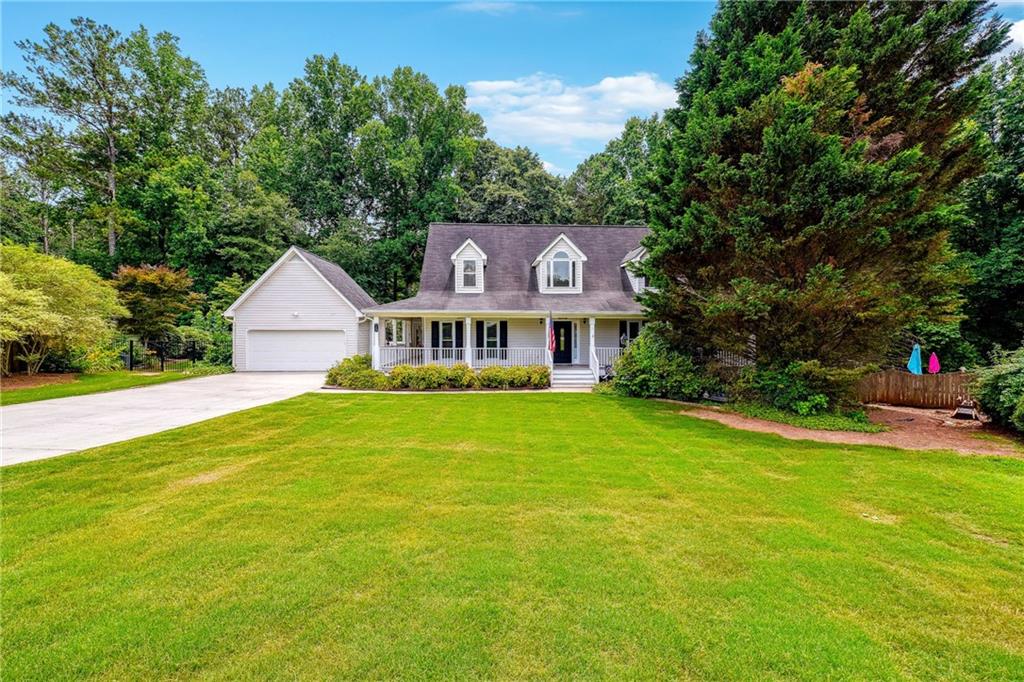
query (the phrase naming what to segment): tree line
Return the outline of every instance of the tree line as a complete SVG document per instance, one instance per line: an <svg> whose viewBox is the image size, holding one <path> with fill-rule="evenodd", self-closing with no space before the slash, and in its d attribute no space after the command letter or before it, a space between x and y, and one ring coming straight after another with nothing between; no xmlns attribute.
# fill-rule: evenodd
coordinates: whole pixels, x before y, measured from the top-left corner
<svg viewBox="0 0 1024 682"><path fill-rule="evenodd" d="M895 339L913 333L955 364L976 364L997 346L1020 346L1024 328L1024 52L1001 56L1009 27L984 2L725 2L697 39L687 72L677 82L678 104L661 116L629 119L620 135L564 179L548 173L535 152L495 144L459 86L440 88L407 66L371 80L335 56L314 55L288 87L210 88L199 64L180 52L175 36L140 29L126 36L82 17L66 28L48 25L42 42L19 41L27 69L2 76L20 109L3 118L1 214L3 237L84 263L107 278L125 266L162 265L187 272L189 288L220 301L256 277L291 243L304 245L341 265L382 302L414 293L429 221L651 225L647 274L656 287L645 300L655 318L669 323L679 344L744 349L756 338L760 356L776 361L817 360L827 365L878 361ZM208 302L197 317L224 334ZM156 276L127 271L126 280Z"/></svg>
<svg viewBox="0 0 1024 682"><path fill-rule="evenodd" d="M46 25L43 40L17 42L26 68L2 75L16 109L2 119L2 227L4 238L89 265L106 277L123 265L163 264L188 271L198 291L207 293L226 276L252 280L292 243L311 248L340 263L373 295L385 301L410 294L417 281L427 227L432 220L513 223L570 222L577 220L563 180L547 172L537 154L523 147L505 148L488 139L481 116L468 110L463 87L440 88L425 75L405 66L371 80L336 56L310 56L301 75L285 87L211 88L200 65L181 51L176 36L141 28L127 35L87 18L76 18L69 27Z"/></svg>

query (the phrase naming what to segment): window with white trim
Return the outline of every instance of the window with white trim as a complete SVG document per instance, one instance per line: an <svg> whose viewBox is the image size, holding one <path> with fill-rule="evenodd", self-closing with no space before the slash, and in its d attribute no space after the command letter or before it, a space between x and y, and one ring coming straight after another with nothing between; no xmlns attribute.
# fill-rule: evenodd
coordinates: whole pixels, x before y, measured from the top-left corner
<svg viewBox="0 0 1024 682"><path fill-rule="evenodd" d="M439 346L442 348L455 348L455 322L451 321L441 321L439 325L440 329L440 341Z"/></svg>
<svg viewBox="0 0 1024 682"><path fill-rule="evenodd" d="M474 259L467 259L463 261L462 284L463 288L470 289L475 289L477 286L477 261Z"/></svg>
<svg viewBox="0 0 1024 682"><path fill-rule="evenodd" d="M576 261L572 259L566 251L561 250L556 252L548 264L547 287L554 289L567 289L576 287Z"/></svg>
<svg viewBox="0 0 1024 682"><path fill-rule="evenodd" d="M499 347L499 322L495 321L489 321L484 323L484 347L490 349L495 349Z"/></svg>
<svg viewBox="0 0 1024 682"><path fill-rule="evenodd" d="M408 337L407 321L396 319L384 319L384 326L385 344L388 346L404 346Z"/></svg>

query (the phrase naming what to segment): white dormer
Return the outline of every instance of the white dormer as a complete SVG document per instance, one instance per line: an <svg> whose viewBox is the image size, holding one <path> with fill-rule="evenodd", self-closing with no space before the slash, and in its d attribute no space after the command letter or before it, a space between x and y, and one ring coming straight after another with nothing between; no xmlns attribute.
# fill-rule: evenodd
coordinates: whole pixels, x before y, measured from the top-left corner
<svg viewBox="0 0 1024 682"><path fill-rule="evenodd" d="M583 263L587 261L586 255L563 233L538 255L533 264L536 269L539 292L548 294L581 293L583 289Z"/></svg>
<svg viewBox="0 0 1024 682"><path fill-rule="evenodd" d="M467 239L449 256L454 266L455 284L455 293L484 293L484 272L487 260L487 256L472 239Z"/></svg>
<svg viewBox="0 0 1024 682"><path fill-rule="evenodd" d="M647 257L647 249L641 246L628 252L620 264L620 267L624 268L628 279L635 293L640 294L648 289L647 279L645 275L638 274L636 271L638 267Z"/></svg>

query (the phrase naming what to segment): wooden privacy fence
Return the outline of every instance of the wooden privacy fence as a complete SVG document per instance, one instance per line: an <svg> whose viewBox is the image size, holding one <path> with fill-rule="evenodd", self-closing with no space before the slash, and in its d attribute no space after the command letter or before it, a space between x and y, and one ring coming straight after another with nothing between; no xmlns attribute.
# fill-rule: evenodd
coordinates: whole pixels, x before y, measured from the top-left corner
<svg viewBox="0 0 1024 682"><path fill-rule="evenodd" d="M888 370L868 375L857 384L857 394L861 402L884 403L901 406L933 408L955 408L961 400L971 397L970 385L974 375L962 372L930 375L916 375L900 370Z"/></svg>

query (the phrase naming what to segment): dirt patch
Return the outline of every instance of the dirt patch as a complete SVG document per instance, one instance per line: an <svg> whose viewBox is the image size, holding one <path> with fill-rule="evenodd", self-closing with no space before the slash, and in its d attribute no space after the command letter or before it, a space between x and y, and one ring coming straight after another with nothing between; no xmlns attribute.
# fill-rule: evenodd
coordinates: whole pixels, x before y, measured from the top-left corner
<svg viewBox="0 0 1024 682"><path fill-rule="evenodd" d="M681 414L715 421L738 429L775 434L791 440L810 440L828 443L887 446L915 450L950 450L964 454L996 455L1024 457L1024 447L1009 434L987 424L960 422L948 419L953 410L941 410L873 405L868 407L868 416L871 422L887 426L889 431L878 433L866 433L814 430L754 418L725 411L715 407L694 405L681 410Z"/></svg>
<svg viewBox="0 0 1024 682"><path fill-rule="evenodd" d="M71 373L38 373L33 375L21 375L21 374L4 377L0 381L0 385L4 391L32 388L45 385L71 383L77 379L78 375Z"/></svg>
<svg viewBox="0 0 1024 682"><path fill-rule="evenodd" d="M234 474L248 467L252 462L247 462L229 465L216 469L210 470L194 476L176 481L170 484L169 488L175 490L187 487L212 483L217 481L223 478Z"/></svg>

